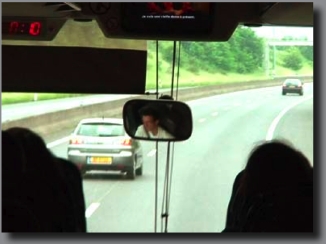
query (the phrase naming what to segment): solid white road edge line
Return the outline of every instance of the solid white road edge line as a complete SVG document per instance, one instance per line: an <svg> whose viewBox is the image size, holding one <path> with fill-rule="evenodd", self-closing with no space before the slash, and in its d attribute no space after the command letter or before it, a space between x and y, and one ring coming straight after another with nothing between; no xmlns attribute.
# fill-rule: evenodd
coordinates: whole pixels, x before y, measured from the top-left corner
<svg viewBox="0 0 326 244"><path fill-rule="evenodd" d="M273 121L268 130L268 132L266 138L267 141L272 140L274 135L275 130L279 122L284 115L290 110L296 106L308 100L313 98L313 94L312 96L310 96L291 105L283 109Z"/></svg>

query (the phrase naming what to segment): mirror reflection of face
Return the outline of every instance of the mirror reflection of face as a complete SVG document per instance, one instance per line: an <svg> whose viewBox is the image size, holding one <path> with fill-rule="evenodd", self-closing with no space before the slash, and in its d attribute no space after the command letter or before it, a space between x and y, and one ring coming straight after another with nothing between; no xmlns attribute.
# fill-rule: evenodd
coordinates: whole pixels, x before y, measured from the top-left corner
<svg viewBox="0 0 326 244"><path fill-rule="evenodd" d="M149 116L145 115L143 116L142 117L142 121L144 126L146 130L147 131L154 132L156 131L158 127L158 123L159 121L154 119L154 117L153 116Z"/></svg>

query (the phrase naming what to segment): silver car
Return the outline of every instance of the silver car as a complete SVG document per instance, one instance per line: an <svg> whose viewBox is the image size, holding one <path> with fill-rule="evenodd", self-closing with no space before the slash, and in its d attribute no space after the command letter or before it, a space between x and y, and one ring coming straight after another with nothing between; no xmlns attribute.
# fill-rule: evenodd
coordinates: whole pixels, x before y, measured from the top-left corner
<svg viewBox="0 0 326 244"><path fill-rule="evenodd" d="M128 178L134 179L138 175L142 175L143 171L143 159L142 148L140 142L129 137L125 132L122 119L110 118L89 118L80 121L70 138L68 148L68 159L77 165L83 175L88 171L95 170L112 171L110 170L125 172Z"/></svg>

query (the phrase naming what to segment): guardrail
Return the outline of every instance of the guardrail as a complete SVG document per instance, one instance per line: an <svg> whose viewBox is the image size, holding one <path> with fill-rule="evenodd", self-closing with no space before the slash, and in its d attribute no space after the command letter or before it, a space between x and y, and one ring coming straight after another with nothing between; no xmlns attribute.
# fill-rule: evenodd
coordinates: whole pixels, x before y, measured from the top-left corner
<svg viewBox="0 0 326 244"><path fill-rule="evenodd" d="M47 141L55 140L72 132L76 125L81 119L89 117L122 117L122 108L125 102L135 98L135 97L128 98L101 103L83 106L61 111L52 112L44 114L2 123L2 130L13 127L24 127L29 128L38 133ZM278 77L272 80L261 80L232 83L227 84L206 86L202 87L190 88L178 91L178 101L187 101L220 94L236 91L281 85L285 77ZM299 78L305 82L313 82L313 76L302 76ZM141 95L136 98L147 99L155 99L155 95Z"/></svg>

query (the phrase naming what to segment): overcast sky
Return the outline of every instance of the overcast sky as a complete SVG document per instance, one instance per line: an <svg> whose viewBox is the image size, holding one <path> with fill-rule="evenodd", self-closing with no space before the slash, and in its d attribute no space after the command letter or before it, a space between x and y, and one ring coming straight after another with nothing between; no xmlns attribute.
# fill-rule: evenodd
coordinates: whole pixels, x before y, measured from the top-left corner
<svg viewBox="0 0 326 244"><path fill-rule="evenodd" d="M283 37L286 36L298 37L307 36L308 40L314 41L313 40L313 28L309 27L304 28L300 27L259 27L255 28L251 28L258 34L256 35L263 37L272 38L273 36L273 28L275 31L275 37L278 39Z"/></svg>

